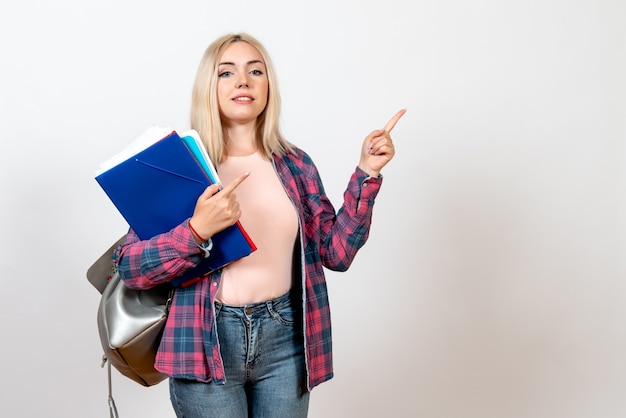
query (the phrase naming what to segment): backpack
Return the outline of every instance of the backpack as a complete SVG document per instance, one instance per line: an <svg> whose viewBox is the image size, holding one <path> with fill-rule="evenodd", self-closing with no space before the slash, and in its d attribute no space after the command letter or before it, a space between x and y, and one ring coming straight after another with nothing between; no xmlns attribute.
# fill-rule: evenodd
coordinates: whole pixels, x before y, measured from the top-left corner
<svg viewBox="0 0 626 418"><path fill-rule="evenodd" d="M126 236L122 236L89 268L86 275L88 280L102 295L97 312L97 325L103 352L101 367L108 365L109 404L111 415L117 417L117 412L112 395L111 374L111 365L123 375L146 387L158 384L168 377L154 369L155 357L166 321L174 290L168 285L162 285L146 290L136 290L128 288L121 279L114 266L113 255L116 249L124 240Z"/></svg>

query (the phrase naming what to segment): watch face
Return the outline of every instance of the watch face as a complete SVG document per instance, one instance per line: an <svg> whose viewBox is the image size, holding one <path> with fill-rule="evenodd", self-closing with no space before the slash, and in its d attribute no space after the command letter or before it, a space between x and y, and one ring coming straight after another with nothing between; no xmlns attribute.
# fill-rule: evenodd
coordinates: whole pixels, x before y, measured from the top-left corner
<svg viewBox="0 0 626 418"><path fill-rule="evenodd" d="M208 250L212 249L213 244L211 239L207 240L209 241L203 242L200 245L203 249Z"/></svg>
<svg viewBox="0 0 626 418"><path fill-rule="evenodd" d="M212 248L213 244L211 239L207 240L209 241L203 242L199 245L200 247L204 252L204 257L207 258L210 256L210 251Z"/></svg>

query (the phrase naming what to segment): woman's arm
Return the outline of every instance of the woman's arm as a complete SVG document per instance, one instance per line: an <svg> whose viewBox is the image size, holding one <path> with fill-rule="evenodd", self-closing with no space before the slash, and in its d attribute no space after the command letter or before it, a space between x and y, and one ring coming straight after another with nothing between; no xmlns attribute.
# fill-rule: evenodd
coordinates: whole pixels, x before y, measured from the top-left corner
<svg viewBox="0 0 626 418"><path fill-rule="evenodd" d="M322 190L321 196L322 208L319 216L320 226L320 234L319 251L323 265L331 270L344 271L348 269L360 248L364 245L368 238L371 224L374 202L382 183L382 177L373 178L357 167L351 177L343 196L344 200L342 205L336 215L330 202Z"/></svg>
<svg viewBox="0 0 626 418"><path fill-rule="evenodd" d="M186 221L170 231L156 236L148 240L140 240L134 232L130 230L124 242L116 251L114 256L116 265L121 278L129 288L147 289L162 283L169 282L189 269L194 267L203 259L204 253L195 241Z"/></svg>
<svg viewBox="0 0 626 418"><path fill-rule="evenodd" d="M320 253L323 264L330 269L344 271L350 266L357 252L367 241L371 224L374 201L382 183L381 169L395 156L395 148L391 139L390 132L398 121L404 114L406 110L401 110L395 114L382 130L375 130L364 139L361 149L359 165L351 177L344 195L344 201L336 216L333 208L325 194L317 170L313 167L321 202L320 223L321 236Z"/></svg>
<svg viewBox="0 0 626 418"><path fill-rule="evenodd" d="M146 289L170 281L196 266L203 259L205 252L199 245L201 240L211 238L214 234L236 223L240 215L240 209L233 192L239 184L247 178L250 173L244 173L220 191L218 185L211 185L198 197L192 217L171 230L156 236L148 240L140 240L132 229L128 234L124 243L116 250L115 257L116 266L121 278L129 288Z"/></svg>

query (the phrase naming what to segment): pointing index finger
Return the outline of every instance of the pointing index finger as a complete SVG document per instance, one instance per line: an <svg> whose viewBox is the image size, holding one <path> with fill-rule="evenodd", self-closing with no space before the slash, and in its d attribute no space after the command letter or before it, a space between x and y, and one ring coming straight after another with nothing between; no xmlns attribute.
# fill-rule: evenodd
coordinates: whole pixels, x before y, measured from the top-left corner
<svg viewBox="0 0 626 418"><path fill-rule="evenodd" d="M245 173L241 175L235 179L221 190L221 193L227 193L227 194L231 193L249 176L250 172L245 172Z"/></svg>
<svg viewBox="0 0 626 418"><path fill-rule="evenodd" d="M396 124L400 119L406 112L406 109L401 109L403 110L398 111L387 123L384 128L384 131L388 132L388 133L394 128Z"/></svg>

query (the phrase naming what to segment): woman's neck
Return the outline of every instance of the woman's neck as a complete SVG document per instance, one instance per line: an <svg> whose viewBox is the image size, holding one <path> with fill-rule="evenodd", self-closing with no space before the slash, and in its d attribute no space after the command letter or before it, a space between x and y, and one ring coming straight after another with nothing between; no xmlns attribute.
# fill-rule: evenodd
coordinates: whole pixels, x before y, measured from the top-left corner
<svg viewBox="0 0 626 418"><path fill-rule="evenodd" d="M250 155L256 151L256 133L255 124L227 126L224 130L224 134L226 142L226 154L232 156Z"/></svg>

